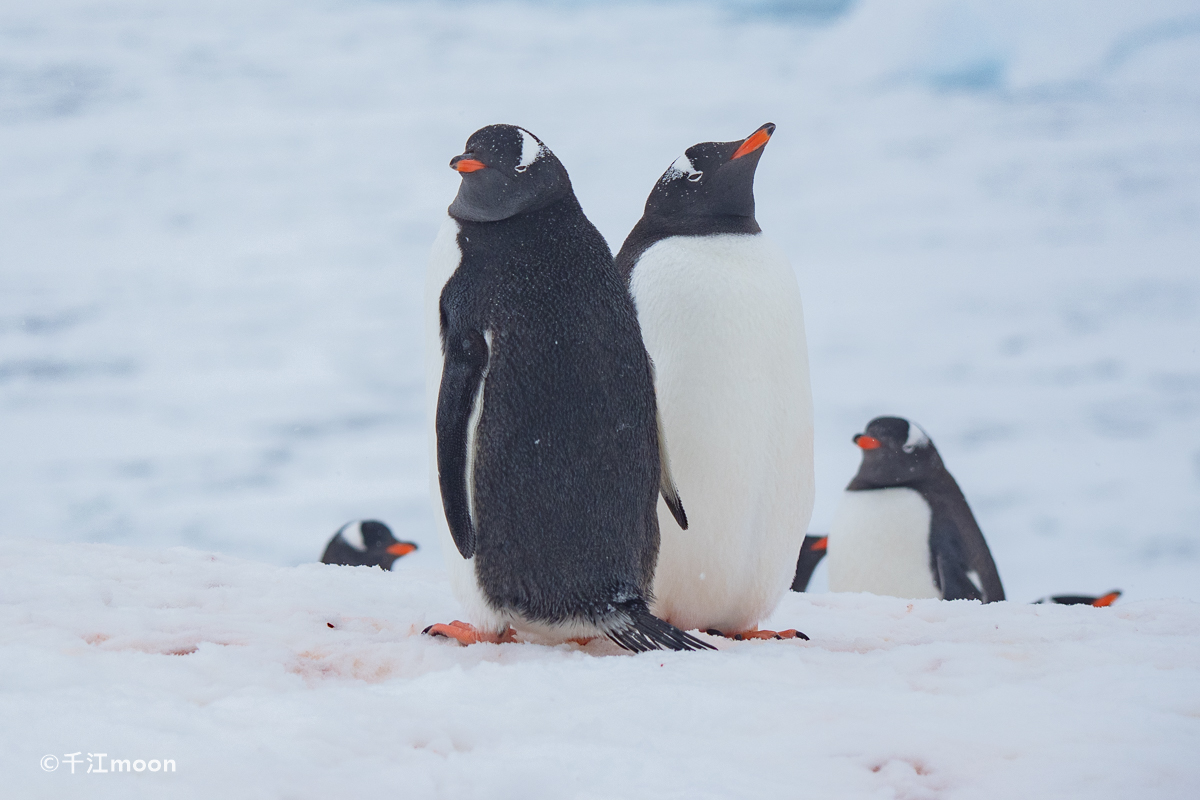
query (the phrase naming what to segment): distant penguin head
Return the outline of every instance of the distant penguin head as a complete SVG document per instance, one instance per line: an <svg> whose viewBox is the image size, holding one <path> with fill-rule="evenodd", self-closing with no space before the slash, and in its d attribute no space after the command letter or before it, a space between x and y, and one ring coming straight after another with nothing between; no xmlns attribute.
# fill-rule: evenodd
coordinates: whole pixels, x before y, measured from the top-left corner
<svg viewBox="0 0 1200 800"><path fill-rule="evenodd" d="M867 425L865 432L854 436L852 441L862 450L863 458L856 481L876 487L900 486L912 484L944 468L936 448L926 433L916 424L899 417L877 417Z"/></svg>
<svg viewBox="0 0 1200 800"><path fill-rule="evenodd" d="M729 142L706 142L691 146L664 173L646 201L645 214L652 217L696 216L726 216L754 218L755 207L753 185L757 164L776 127L773 123L766 123L745 139Z"/></svg>
<svg viewBox="0 0 1200 800"><path fill-rule="evenodd" d="M379 566L388 571L397 559L418 549L416 543L397 541L388 525L376 520L358 520L346 524L339 529L330 542L322 561L331 564Z"/></svg>
<svg viewBox="0 0 1200 800"><path fill-rule="evenodd" d="M465 152L450 159L450 166L460 173L462 179L458 193L448 210L453 218L472 222L495 222L544 207L573 192L565 169L554 154L532 133L518 126L500 124L487 126L475 132L467 142Z"/></svg>

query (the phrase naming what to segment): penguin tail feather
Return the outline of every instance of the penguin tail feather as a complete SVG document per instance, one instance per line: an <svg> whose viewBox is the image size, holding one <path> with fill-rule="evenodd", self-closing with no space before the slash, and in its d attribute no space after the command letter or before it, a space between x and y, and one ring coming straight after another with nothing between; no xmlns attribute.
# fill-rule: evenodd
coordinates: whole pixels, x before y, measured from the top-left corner
<svg viewBox="0 0 1200 800"><path fill-rule="evenodd" d="M713 646L681 630L650 613L644 600L638 599L618 605L617 621L604 633L608 638L625 649L636 652L665 649L680 651L703 650L716 650Z"/></svg>

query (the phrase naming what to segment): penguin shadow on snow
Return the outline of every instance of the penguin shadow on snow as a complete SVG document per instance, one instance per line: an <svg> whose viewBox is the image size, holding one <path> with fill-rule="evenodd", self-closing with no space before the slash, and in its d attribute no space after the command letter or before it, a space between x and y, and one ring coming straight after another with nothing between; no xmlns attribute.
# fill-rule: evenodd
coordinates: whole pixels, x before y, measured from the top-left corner
<svg viewBox="0 0 1200 800"><path fill-rule="evenodd" d="M791 590L803 593L816 567L827 555L831 592L862 592L906 598L973 599L987 603L1006 599L999 575L981 531L958 484L946 468L928 435L916 424L899 417L878 417L868 424L865 432L852 437L864 456L858 472L844 492L828 536L806 535L796 566ZM1034 602L1109 607L1122 594L1118 589L1101 596L1059 595L1046 597Z"/></svg>

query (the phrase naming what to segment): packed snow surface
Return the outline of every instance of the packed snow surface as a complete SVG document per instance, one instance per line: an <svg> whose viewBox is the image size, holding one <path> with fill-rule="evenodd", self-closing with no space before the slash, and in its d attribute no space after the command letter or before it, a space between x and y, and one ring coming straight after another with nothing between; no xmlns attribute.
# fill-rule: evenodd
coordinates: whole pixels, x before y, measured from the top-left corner
<svg viewBox="0 0 1200 800"><path fill-rule="evenodd" d="M1200 580L1200 4L1192 0L1011 0L611 2L382 2L375 0L48 0L0 4L0 710L4 796L519 797L1197 797L1200 729L1196 650ZM420 304L428 252L459 180L447 163L475 129L498 121L526 126L564 161L585 210L616 249L634 223L655 180L692 143L741 139L769 120L778 126L757 170L757 220L792 261L805 301L816 416L817 505L811 530L825 532L859 457L850 439L875 415L903 415L926 429L973 506L1012 602L989 606L836 595L789 596L771 622L807 631L813 642L729 643L718 653L623 656L607 645L454 647L413 633L461 613L447 592L427 487ZM345 521L375 517L421 547L392 573L311 564ZM37 764L75 752L177 761L177 773L78 774ZM1113 609L1031 607L1024 600L1123 588Z"/></svg>
<svg viewBox="0 0 1200 800"><path fill-rule="evenodd" d="M422 627L456 613L443 573L319 565L279 567L179 548L153 551L105 545L48 545L21 539L0 551L7 579L0 589L0 685L4 689L6 782L22 797L232 797L657 798L798 797L825 798L1187 798L1200 783L1200 604L1182 600L1133 601L1111 608L903 600L854 594L790 594L775 616L779 624L799 624L812 641L716 642L720 652L627 654L608 642L552 647L530 644L461 646L419 635ZM175 773L87 773L87 754L114 759L175 759ZM83 765L42 772L40 758L78 753Z"/></svg>

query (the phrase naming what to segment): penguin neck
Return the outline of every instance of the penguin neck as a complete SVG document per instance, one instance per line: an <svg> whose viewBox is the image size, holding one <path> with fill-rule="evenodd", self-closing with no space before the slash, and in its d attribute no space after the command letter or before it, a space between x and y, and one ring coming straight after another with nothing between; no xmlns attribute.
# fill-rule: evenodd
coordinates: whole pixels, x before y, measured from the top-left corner
<svg viewBox="0 0 1200 800"><path fill-rule="evenodd" d="M546 204L497 221L479 222L453 217L460 227L460 235L484 234L492 231L507 230L534 231L546 228L548 223L560 224L584 217L581 206L572 191L553 199Z"/></svg>
<svg viewBox="0 0 1200 800"><path fill-rule="evenodd" d="M616 258L617 269L624 280L628 281L635 265L645 251L658 242L674 236L706 236L724 234L761 234L761 229L753 216L723 215L667 216L646 214L637 223L624 242Z"/></svg>

